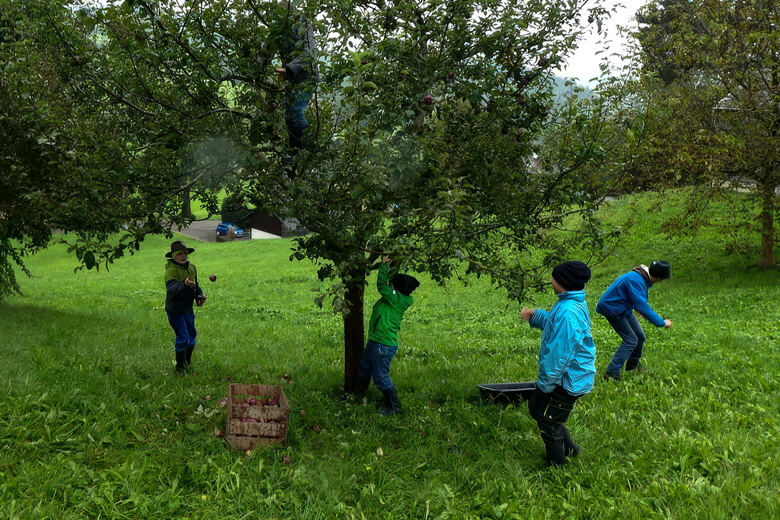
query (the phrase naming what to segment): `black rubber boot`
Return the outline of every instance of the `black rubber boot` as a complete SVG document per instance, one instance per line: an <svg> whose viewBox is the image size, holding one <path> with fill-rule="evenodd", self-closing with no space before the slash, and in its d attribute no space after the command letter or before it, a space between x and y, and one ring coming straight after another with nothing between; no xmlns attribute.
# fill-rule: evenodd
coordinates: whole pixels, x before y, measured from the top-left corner
<svg viewBox="0 0 780 520"><path fill-rule="evenodd" d="M179 375L186 375L187 371L186 370L186 351L182 350L175 350L176 362L176 373Z"/></svg>
<svg viewBox="0 0 780 520"><path fill-rule="evenodd" d="M194 346L192 346L187 348L185 356L185 360L184 364L187 369L191 369L193 368L191 365L191 360L192 354L194 350Z"/></svg>
<svg viewBox="0 0 780 520"><path fill-rule="evenodd" d="M546 458L551 466L556 467L565 466L568 462L566 458L566 451L563 439L557 439L546 436L542 436L546 450Z"/></svg>
<svg viewBox="0 0 780 520"><path fill-rule="evenodd" d="M633 360L629 359L626 363L625 366L625 370L627 371L631 371L635 370L638 374L642 372L642 368L641 364L639 360Z"/></svg>
<svg viewBox="0 0 780 520"><path fill-rule="evenodd" d="M604 375L604 379L606 380L610 380L611 379L617 381L621 381L622 377L618 372L617 374L609 371L606 371Z"/></svg>
<svg viewBox="0 0 780 520"><path fill-rule="evenodd" d="M364 378L358 375L356 386L356 392L358 396L362 397L366 397L368 388L370 383L370 378Z"/></svg>
<svg viewBox="0 0 780 520"><path fill-rule="evenodd" d="M581 450L577 444L573 442L569 433L564 424L561 427L561 432L563 435L564 450L567 457L575 457L580 454Z"/></svg>
<svg viewBox="0 0 780 520"><path fill-rule="evenodd" d="M398 398L397 393L395 387L388 390L382 392L385 398L386 408L379 412L379 414L385 416L389 416L398 414L402 413L401 405Z"/></svg>

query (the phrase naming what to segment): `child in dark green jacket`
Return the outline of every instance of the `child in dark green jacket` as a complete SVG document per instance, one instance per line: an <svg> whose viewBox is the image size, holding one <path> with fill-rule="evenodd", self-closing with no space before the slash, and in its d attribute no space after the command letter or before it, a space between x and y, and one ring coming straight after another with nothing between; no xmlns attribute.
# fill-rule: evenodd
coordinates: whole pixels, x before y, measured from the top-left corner
<svg viewBox="0 0 780 520"><path fill-rule="evenodd" d="M177 373L184 375L191 364L191 357L194 349L196 334L193 302L197 301L198 306L202 305L206 298L198 283L196 267L188 261L188 255L194 252L194 248L188 248L182 241L176 241L171 244L171 251L165 255L169 259L166 264L165 275L166 296L165 308L169 322L175 333L175 341L176 369Z"/></svg>
<svg viewBox="0 0 780 520"><path fill-rule="evenodd" d="M373 308L369 324L368 341L359 364L358 375L359 392L365 394L371 379L383 394L385 399L385 408L379 413L386 416L401 413L401 407L394 384L389 377L390 363L398 348L398 334L404 312L413 304L411 294L419 285L418 279L404 274L396 274L388 282L389 274L388 264L391 258L385 256L378 272L377 289L381 296Z"/></svg>

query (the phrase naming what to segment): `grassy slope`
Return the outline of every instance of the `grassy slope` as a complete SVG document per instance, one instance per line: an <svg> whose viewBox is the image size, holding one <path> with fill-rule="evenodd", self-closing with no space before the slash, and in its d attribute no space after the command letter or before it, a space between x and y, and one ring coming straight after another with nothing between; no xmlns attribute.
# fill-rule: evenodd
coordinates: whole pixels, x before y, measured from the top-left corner
<svg viewBox="0 0 780 520"><path fill-rule="evenodd" d="M120 260L109 272L72 274L74 259L57 246L30 260L34 278L20 280L25 294L0 305L0 380L5 381L0 398L0 517L5 518L627 518L770 518L778 516L778 321L779 273L750 269L745 258L723 257L719 235L671 241L656 233L657 216L643 212L644 222L609 262L596 268L587 292L590 308L615 277L637 263L663 257L672 261L674 279L652 288L650 304L676 324L669 332L643 322L647 336L645 374L628 374L620 385L598 379L594 391L577 405L568 425L584 454L566 469L551 472L542 465L543 445L525 408L481 406L474 385L486 381L534 380L540 334L520 321L517 306L482 281L443 288L424 282L406 316L392 373L407 413L401 418L381 419L374 413L379 396L373 388L366 408L339 399L343 365L340 318L312 305L317 284L314 265L288 262L288 240L200 244L192 258L202 275L217 273L217 283L203 282L210 301L197 312L199 342L194 359L199 371L195 377L177 378L172 376L172 334L164 317L162 273L167 240L151 237L136 256ZM250 456L234 452L212 432L224 426L224 412L216 405L231 381L279 383L284 372L292 373L294 384L283 386L293 406L288 447L258 450ZM604 319L592 313L600 374L619 341ZM549 308L555 300L551 292L537 296L537 305ZM621 219L629 210L622 200L612 210ZM288 467L279 461L284 453L293 459Z"/></svg>

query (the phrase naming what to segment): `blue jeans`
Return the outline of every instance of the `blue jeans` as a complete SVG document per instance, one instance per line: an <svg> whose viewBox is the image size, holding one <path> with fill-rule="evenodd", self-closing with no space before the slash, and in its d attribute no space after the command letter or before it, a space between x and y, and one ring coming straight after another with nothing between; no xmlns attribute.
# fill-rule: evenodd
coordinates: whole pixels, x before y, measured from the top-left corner
<svg viewBox="0 0 780 520"><path fill-rule="evenodd" d="M189 348L195 346L195 339L197 334L194 321L195 319L194 313L191 311L185 314L177 313L167 312L168 320L176 335L175 342L175 351L185 351Z"/></svg>
<svg viewBox="0 0 780 520"><path fill-rule="evenodd" d="M607 368L607 371L618 375L628 359L637 364L643 353L643 346L645 342L645 335L635 315L632 312L623 317L619 317L604 315L617 334L621 337L622 341L615 353L610 364Z"/></svg>
<svg viewBox="0 0 780 520"><path fill-rule="evenodd" d="M294 148L299 148L303 146L303 135L308 123L304 115L304 111L312 97L312 93L302 90L293 89L288 92L287 105L285 112L285 120L287 129L290 136L290 145Z"/></svg>
<svg viewBox="0 0 780 520"><path fill-rule="evenodd" d="M373 378L374 383L380 391L387 391L393 389L394 385L388 374L389 374L391 360L397 351L398 346L389 346L377 343L369 340L365 348L359 364L358 371L359 376L363 378Z"/></svg>

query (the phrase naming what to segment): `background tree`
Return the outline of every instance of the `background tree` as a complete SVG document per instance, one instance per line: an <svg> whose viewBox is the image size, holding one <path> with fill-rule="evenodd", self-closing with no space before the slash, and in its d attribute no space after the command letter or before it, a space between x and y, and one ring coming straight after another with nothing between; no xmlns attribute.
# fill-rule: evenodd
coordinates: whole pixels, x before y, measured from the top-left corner
<svg viewBox="0 0 780 520"><path fill-rule="evenodd" d="M396 258L402 268L428 273L438 282L470 272L488 275L514 299L522 299L528 288L547 283L549 266L572 248L573 243L548 232L579 211L592 217L597 185L583 174L595 158L585 148L595 141L565 142L546 152L541 137L558 119L550 92L549 71L573 49L585 17L593 21L607 15L598 1L369 1L341 0L284 4L255 1L129 1L101 3L76 11L37 3L48 32L57 36L56 56L81 109L104 113L118 131L112 148L126 169L119 177L139 174L131 198L157 201L156 210L130 221L128 236L137 241L147 232L168 231L181 220L179 193L196 183L181 174L185 144L214 135L227 136L244 157L236 182L255 205L298 220L313 233L297 238L292 256L320 263L320 279L332 281L317 302L331 296L335 310L343 312L345 336L345 388L351 390L364 343L363 294L367 276L383 253ZM319 66L322 81L308 86L313 92L306 142L291 176L281 163L289 150L281 113L285 90L276 73L280 34L303 17L313 23L319 52L308 66ZM83 244L97 260L109 262L124 251L126 243L113 244L96 234ZM576 242L601 250L593 218L588 218ZM575 154L563 162L565 148Z"/></svg>
<svg viewBox="0 0 780 520"><path fill-rule="evenodd" d="M673 186L693 186L684 212L669 220L667 230L688 231L706 224L702 213L709 202L731 191L749 192L750 198L737 198L739 208L752 226L757 205L761 243L758 264L764 266L776 266L774 250L776 231L775 215L778 195L778 126L780 119L779 33L777 28L778 4L772 1L725 1L696 0L651 2L639 11L638 20L643 23L636 34L638 44L635 50L636 81L630 84L625 94L639 109L635 115L644 121L643 136L636 149L635 176L656 187Z"/></svg>

